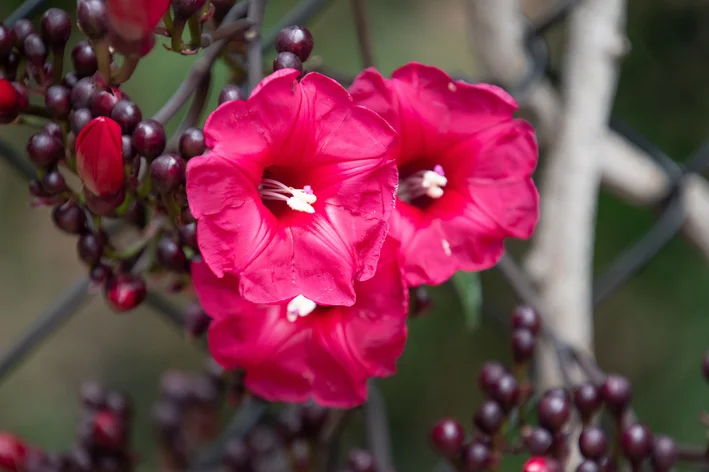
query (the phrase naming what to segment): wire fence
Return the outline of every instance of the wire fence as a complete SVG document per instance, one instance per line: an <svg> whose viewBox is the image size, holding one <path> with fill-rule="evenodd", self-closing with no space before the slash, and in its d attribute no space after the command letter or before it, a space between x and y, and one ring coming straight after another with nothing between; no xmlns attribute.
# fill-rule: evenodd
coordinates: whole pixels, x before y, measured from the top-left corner
<svg viewBox="0 0 709 472"><path fill-rule="evenodd" d="M691 174L700 174L709 168L709 141L701 145L684 164L678 163L629 126L613 117L609 124L613 130L644 151L663 169L670 188L663 200L656 203L659 213L654 224L649 230L605 267L595 279L593 289L593 303L598 305L628 282L631 278L650 263L653 259L679 232L684 220L682 191L686 177ZM0 354L0 384L27 360L34 351L41 348L45 341L84 306L90 298L88 277L82 277L62 292L33 322L30 328L6 351ZM556 82L556 73L550 69L545 34L566 19L579 0L563 0L554 6L539 20L529 26L526 36L526 44L532 66L518 87L508 91L515 97L521 97L540 80L546 78ZM210 448L192 461L195 470L203 470L215 464L225 439L245 435L265 411L265 403L253 398L241 407L219 440ZM386 457L388 445L387 426L380 423L386 417L383 399L375 387L365 408L374 425L369 435L372 446L381 463L391 464L391 459ZM288 25L305 23L329 4L329 0L302 0L277 23L264 37L264 48L272 47L278 30ZM497 267L503 274L518 298L532 305L536 305L536 293L512 257L507 254ZM183 321L181 309L160 293L149 291L145 303L157 313L181 329ZM35 177L35 169L21 154L0 139L0 156L23 178L29 181ZM33 17L47 0L27 0L4 21L10 26L22 18Z"/></svg>

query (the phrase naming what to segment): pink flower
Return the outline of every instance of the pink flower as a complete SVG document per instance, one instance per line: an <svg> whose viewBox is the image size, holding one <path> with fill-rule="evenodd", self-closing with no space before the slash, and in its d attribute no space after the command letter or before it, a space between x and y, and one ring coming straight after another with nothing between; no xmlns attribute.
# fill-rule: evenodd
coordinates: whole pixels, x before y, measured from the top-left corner
<svg viewBox="0 0 709 472"><path fill-rule="evenodd" d="M243 368L246 373L245 382L248 389L270 401L303 402L311 398L326 407L351 408L365 401L367 394L367 378L392 376L396 369L396 360L402 353L406 339L407 293L398 261L398 244L389 238L384 245L376 274L369 281L356 283L357 301L352 307L321 306L300 295L287 302L274 305L258 305L247 302L238 296L236 279L229 275L218 279L204 263L192 264L192 275L196 290L205 310L214 318L209 330L209 347L214 359L226 369Z"/></svg>
<svg viewBox="0 0 709 472"><path fill-rule="evenodd" d="M90 121L80 132L76 140L77 162L77 172L85 187L94 195L101 197L112 195L119 191L122 187L124 182L124 172L122 152L122 133L120 125L112 119L105 117L97 117Z"/></svg>
<svg viewBox="0 0 709 472"><path fill-rule="evenodd" d="M253 303L269 303L289 300L301 294L319 304L352 305L355 300L354 282L367 280L373 276L392 212L397 181L396 165L390 157L396 135L382 118L371 111L353 104L350 95L335 81L317 73L307 74L299 84L297 70L283 69L266 78L246 101L238 100L225 102L208 118L204 130L207 154L192 158L187 167L187 194L191 212L198 220L198 244L204 260L217 277L227 277L234 283L237 276L240 295Z"/></svg>
<svg viewBox="0 0 709 472"><path fill-rule="evenodd" d="M529 238L538 219L538 194L531 177L537 163L537 147L532 127L524 121L512 119L517 106L513 98L499 88L490 85L455 82L444 72L434 67L411 63L395 71L389 81L372 68L362 71L349 90L356 102L380 114L399 132L399 144L396 154L400 177L396 210L391 222L391 234L401 242L407 284L413 285L442 283L458 270L479 271L495 265L502 255L506 238Z"/></svg>
<svg viewBox="0 0 709 472"><path fill-rule="evenodd" d="M153 30L168 10L171 2L170 0L107 0L108 18L113 31L117 35L121 37L124 41L131 42L139 41L151 35Z"/></svg>

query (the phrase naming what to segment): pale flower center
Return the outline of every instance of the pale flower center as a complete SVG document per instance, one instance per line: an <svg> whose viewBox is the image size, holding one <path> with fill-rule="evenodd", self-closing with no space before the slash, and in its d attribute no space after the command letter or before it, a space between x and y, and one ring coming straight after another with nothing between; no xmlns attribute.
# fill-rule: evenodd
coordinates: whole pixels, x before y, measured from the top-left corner
<svg viewBox="0 0 709 472"><path fill-rule="evenodd" d="M313 214L315 211L312 205L317 199L310 185L306 185L301 189L289 187L278 181L266 178L261 181L258 190L262 200L276 200L285 201L288 206L294 210Z"/></svg>
<svg viewBox="0 0 709 472"><path fill-rule="evenodd" d="M288 303L287 308L287 317L290 322L294 322L300 317L304 317L311 313L317 307L316 303L302 295L298 295Z"/></svg>
<svg viewBox="0 0 709 472"><path fill-rule="evenodd" d="M398 197L404 201L410 202L415 199L425 195L433 199L437 199L442 197L444 193L443 189L448 183L443 167L440 165L435 165L433 170L422 170L411 175L406 178L401 180L398 189Z"/></svg>

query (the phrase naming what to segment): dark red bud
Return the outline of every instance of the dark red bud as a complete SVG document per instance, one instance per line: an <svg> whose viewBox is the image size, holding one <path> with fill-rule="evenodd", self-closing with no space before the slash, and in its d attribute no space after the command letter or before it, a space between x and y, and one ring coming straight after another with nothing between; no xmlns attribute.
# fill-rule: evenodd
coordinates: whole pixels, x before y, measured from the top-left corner
<svg viewBox="0 0 709 472"><path fill-rule="evenodd" d="M122 188L124 182L123 153L121 126L112 119L105 117L98 117L93 119L82 128L76 140L77 160L77 172L85 187L94 195L101 197L112 195Z"/></svg>

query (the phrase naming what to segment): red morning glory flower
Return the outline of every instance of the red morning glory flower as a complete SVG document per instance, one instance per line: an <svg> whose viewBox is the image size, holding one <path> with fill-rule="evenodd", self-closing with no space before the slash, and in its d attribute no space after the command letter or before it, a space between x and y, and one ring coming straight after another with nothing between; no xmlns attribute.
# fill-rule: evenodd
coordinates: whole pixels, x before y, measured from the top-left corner
<svg viewBox="0 0 709 472"><path fill-rule="evenodd" d="M333 80L317 73L308 74L299 83L297 70L284 69L269 76L256 88L248 100L227 101L207 119L204 132L208 153L189 160L186 175L188 200L192 214L198 219L198 243L203 259L217 277L238 277L240 296L253 303L269 303L288 300L301 295L319 304L352 305L355 300L354 282L367 280L373 276L392 212L397 179L396 165L390 157L396 135L392 128L374 112L354 104L347 91Z"/></svg>
<svg viewBox="0 0 709 472"><path fill-rule="evenodd" d="M97 117L86 124L77 137L76 142L77 159L76 164L78 174L85 187L94 195L101 197L116 194L122 187L125 179L122 152L122 133L120 125L112 119L105 117Z"/></svg>
<svg viewBox="0 0 709 472"><path fill-rule="evenodd" d="M242 368L246 371L245 384L254 393L270 401L303 402L311 398L326 407L351 408L364 402L367 395L367 378L392 376L396 369L396 361L403 351L407 333L407 293L398 259L398 243L388 238L384 245L376 274L368 281L355 283L357 300L354 306L322 306L301 295L280 304L260 305L249 303L238 296L238 281L230 275L218 279L204 263L193 263L192 268L193 283L205 310L213 319L209 332L209 347L214 359L226 369Z"/></svg>
<svg viewBox="0 0 709 472"><path fill-rule="evenodd" d="M537 163L537 147L532 127L527 122L512 118L518 106L511 96L495 86L454 81L444 72L434 67L411 63L394 72L391 79L386 79L374 69L367 69L360 74L350 88L350 92L357 103L372 109L386 119L399 132L399 143L396 154L400 177L396 210L391 222L391 234L401 242L407 284L414 285L442 283L459 270L474 271L491 268L503 255L505 238L530 238L538 218L538 194L531 177Z"/></svg>

